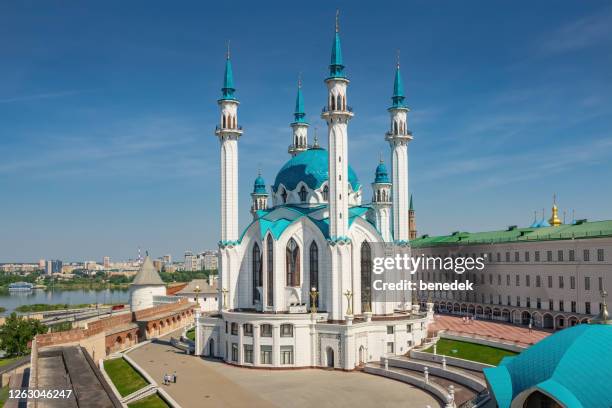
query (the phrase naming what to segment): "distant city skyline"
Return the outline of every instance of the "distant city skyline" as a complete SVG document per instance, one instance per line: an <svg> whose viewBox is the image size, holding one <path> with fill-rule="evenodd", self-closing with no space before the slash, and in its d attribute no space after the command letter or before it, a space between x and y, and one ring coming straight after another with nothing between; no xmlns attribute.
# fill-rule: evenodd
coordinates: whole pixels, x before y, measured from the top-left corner
<svg viewBox="0 0 612 408"><path fill-rule="evenodd" d="M187 250L215 249L219 234L219 143L214 136L227 40L231 40L233 67L244 133L240 146L240 227L249 224L250 191L259 168L268 186L287 159L298 72L302 74L305 105L311 140L317 126L320 144L327 146L326 126L318 116L325 101L324 79L332 43L335 7L339 7L344 57L355 116L349 127L349 160L363 187L364 202L370 201L374 171L381 152L388 163L388 145L384 143L397 49L401 50L401 65L414 140L410 146L410 191L414 196L418 235L502 229L510 225L529 226L535 210L549 214L554 193L562 214L593 220L612 219L612 191L607 187L612 169L612 9L609 2L495 3L479 1L467 3L404 3L372 9L347 2L291 5L242 3L222 4L187 3L180 7L154 2L141 5L118 3L27 6L19 3L0 5L0 25L7 40L0 45L0 153L1 222L0 262L37 262L40 258L64 260L136 259L138 247L156 257L170 254L179 261Z"/></svg>

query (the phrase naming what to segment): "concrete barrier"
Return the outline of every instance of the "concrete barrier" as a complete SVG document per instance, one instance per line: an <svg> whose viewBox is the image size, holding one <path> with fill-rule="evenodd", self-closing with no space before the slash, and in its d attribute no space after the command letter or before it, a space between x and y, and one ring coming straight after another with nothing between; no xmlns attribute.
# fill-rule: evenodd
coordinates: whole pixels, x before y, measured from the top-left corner
<svg viewBox="0 0 612 408"><path fill-rule="evenodd" d="M443 369L439 366L424 362L412 361L400 358L390 357L388 359L390 367L406 368L407 369L423 372L424 367L427 367L430 375L441 377L465 386L479 393L486 389L486 385L485 381L475 376L468 373L453 369Z"/></svg>
<svg viewBox="0 0 612 408"><path fill-rule="evenodd" d="M412 350L410 352L410 357L419 360L439 363L442 364L442 357L445 357L447 365L449 365L467 369L477 371L481 371L485 368L493 367L495 366L486 364L458 358L449 356L444 356L440 354L435 355L431 353Z"/></svg>
<svg viewBox="0 0 612 408"><path fill-rule="evenodd" d="M364 372L389 378L397 380L417 387L435 396L439 400L445 403L450 399L450 395L444 387L432 382L426 383L424 379L413 375L391 369L387 370L381 367L366 365L364 368Z"/></svg>

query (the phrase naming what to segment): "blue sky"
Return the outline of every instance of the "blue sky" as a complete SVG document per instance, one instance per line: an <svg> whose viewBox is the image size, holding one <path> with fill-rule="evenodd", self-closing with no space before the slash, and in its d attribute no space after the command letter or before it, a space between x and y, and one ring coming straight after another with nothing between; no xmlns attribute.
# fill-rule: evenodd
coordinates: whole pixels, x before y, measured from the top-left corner
<svg viewBox="0 0 612 408"><path fill-rule="evenodd" d="M246 130L240 142L240 224L249 222L250 190L259 166L268 185L286 160L298 72L302 72L308 119L326 145L326 129L318 114L325 101L324 79L329 61L336 6L341 10L341 33L344 59L351 82L348 98L356 113L349 126L349 159L370 197L370 184L380 151L389 156L385 139L396 52L399 47L414 140L410 146L410 190L414 195L419 233L443 234L457 230L474 231L531 223L534 210L549 209L555 192L561 209L587 219L611 219L612 129L612 7L609 1L469 2L405 1L359 7L353 2L213 2L74 2L1 2L0 11L0 262L57 258L71 260L135 257L138 245L157 256L216 247L218 239L218 143L213 132L216 124L226 41L230 38L237 95L241 102L239 120Z"/></svg>

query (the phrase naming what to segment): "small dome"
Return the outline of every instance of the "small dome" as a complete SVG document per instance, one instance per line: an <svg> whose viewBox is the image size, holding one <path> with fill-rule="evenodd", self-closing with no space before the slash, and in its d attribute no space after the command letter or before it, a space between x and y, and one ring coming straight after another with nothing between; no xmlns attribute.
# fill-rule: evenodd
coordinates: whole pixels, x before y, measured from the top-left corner
<svg viewBox="0 0 612 408"><path fill-rule="evenodd" d="M314 190L320 188L323 183L329 180L328 159L328 154L327 150L320 148L311 148L291 158L281 169L277 175L273 187L273 191L276 192L282 183L287 190L294 190L297 186L299 182L303 182L310 188ZM360 186L357 176L349 164L348 169L348 180L354 192L357 191Z"/></svg>
<svg viewBox="0 0 612 408"><path fill-rule="evenodd" d="M259 176L255 179L253 193L256 194L267 194L265 182L261 175L257 175Z"/></svg>
<svg viewBox="0 0 612 408"><path fill-rule="evenodd" d="M375 178L375 183L390 183L389 177L388 176L388 172L385 165L382 159L376 169Z"/></svg>

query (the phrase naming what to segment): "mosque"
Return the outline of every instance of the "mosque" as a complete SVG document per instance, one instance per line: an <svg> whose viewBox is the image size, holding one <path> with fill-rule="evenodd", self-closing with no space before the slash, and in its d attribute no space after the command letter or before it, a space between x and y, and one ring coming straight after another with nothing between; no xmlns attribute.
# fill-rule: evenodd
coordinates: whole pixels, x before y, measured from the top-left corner
<svg viewBox="0 0 612 408"><path fill-rule="evenodd" d="M390 145L391 173L381 159L374 171L371 203L364 202L364 195L370 195L349 164L348 151L348 125L354 114L346 96L349 84L342 55L337 17L328 75L325 80L328 96L321 115L328 125L328 150L321 147L316 139L308 144L309 126L304 108L302 84L298 84L291 143L287 152L292 156L279 171L269 189L261 174L255 179L252 193L251 222L243 232L238 230L238 146L244 130L238 123L238 103L229 51L226 60L222 95L218 102L220 109L220 122L215 133L220 142L221 186L221 235L219 245L219 286L218 313L211 316L199 316L196 327L196 354L219 357L232 364L259 367L310 367L323 366L349 370L385 355L402 355L427 337L427 327L433 316L433 304L422 306L412 303L410 293L399 300L374 299L371 286L372 259L385 248L409 250L408 240L416 235L414 217L408 193L408 144L413 138L407 123L408 113L398 61L395 73L389 116L389 127L380 137Z"/></svg>

